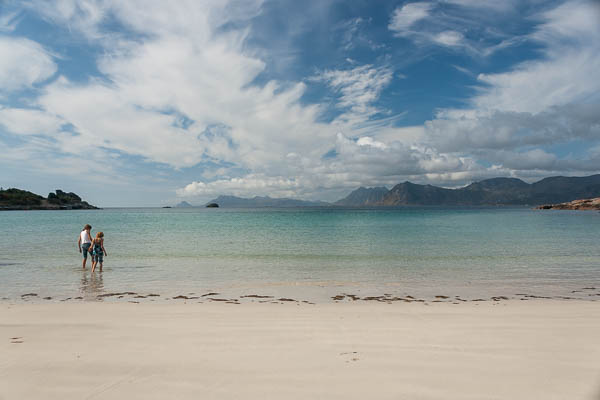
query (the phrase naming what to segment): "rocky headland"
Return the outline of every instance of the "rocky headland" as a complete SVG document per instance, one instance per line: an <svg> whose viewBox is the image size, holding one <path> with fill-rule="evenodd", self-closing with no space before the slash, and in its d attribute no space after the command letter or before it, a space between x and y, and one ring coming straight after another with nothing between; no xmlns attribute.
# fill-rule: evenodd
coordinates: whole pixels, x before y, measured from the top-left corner
<svg viewBox="0 0 600 400"><path fill-rule="evenodd" d="M598 198L582 199L576 200L568 202L556 204L550 204L542 205L535 208L539 209L548 209L571 210L596 210L600 211L600 197L596 197Z"/></svg>
<svg viewBox="0 0 600 400"><path fill-rule="evenodd" d="M47 198L28 191L14 188L10 188L5 190L0 189L0 210L63 210L86 209L99 209L80 198L77 194L70 192L68 193L58 189L54 193L50 192Z"/></svg>

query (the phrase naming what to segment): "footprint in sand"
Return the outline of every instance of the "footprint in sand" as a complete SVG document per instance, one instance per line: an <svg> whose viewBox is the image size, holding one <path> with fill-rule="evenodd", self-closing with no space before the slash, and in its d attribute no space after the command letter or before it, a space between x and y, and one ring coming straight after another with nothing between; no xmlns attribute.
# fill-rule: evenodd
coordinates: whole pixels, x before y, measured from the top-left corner
<svg viewBox="0 0 600 400"><path fill-rule="evenodd" d="M11 337L10 339L13 344L23 343L24 341L22 337Z"/></svg>
<svg viewBox="0 0 600 400"><path fill-rule="evenodd" d="M350 352L344 352L340 353L340 356L344 356L345 359L346 357L346 363L355 362L359 360L358 356L358 352L354 351Z"/></svg>

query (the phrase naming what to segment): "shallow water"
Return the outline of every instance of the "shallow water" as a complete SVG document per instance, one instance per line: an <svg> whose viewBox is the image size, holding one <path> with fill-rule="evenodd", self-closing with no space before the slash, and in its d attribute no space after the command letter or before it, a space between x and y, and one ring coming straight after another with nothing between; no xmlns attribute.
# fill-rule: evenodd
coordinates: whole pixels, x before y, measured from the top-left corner
<svg viewBox="0 0 600 400"><path fill-rule="evenodd" d="M172 295L214 291L234 296L253 293L300 297L319 301L339 293L379 294L387 293L429 296L444 294L476 297L522 293L564 295L585 287L600 287L600 212L533 210L526 208L406 208L389 210L323 209L194 209L121 209L54 211L13 211L0 213L0 298L20 302L22 294L37 293L36 299L49 296L55 300L71 296L95 301L99 295L122 291L161 294L161 299ZM105 233L105 246L108 253L102 273L81 270L81 259L77 249L77 239L82 226L87 223Z"/></svg>

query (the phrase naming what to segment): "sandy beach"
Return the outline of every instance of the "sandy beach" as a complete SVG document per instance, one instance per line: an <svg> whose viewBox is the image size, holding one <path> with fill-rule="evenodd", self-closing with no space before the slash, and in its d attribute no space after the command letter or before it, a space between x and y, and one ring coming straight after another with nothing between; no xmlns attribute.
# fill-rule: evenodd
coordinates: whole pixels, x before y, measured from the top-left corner
<svg viewBox="0 0 600 400"><path fill-rule="evenodd" d="M259 304L135 304L123 303L1 304L0 313L0 399L198 399L491 399L600 399L600 303L580 301L536 300L459 304Z"/></svg>

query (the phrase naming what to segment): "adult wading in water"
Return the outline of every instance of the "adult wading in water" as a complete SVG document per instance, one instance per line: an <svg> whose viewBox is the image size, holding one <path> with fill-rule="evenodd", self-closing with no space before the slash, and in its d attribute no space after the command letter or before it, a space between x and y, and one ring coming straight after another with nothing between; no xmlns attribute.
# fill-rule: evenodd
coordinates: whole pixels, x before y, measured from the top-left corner
<svg viewBox="0 0 600 400"><path fill-rule="evenodd" d="M85 269L87 260L88 252L92 242L91 237L91 233L92 225L86 224L80 234L78 241L79 252L83 254L82 268Z"/></svg>

